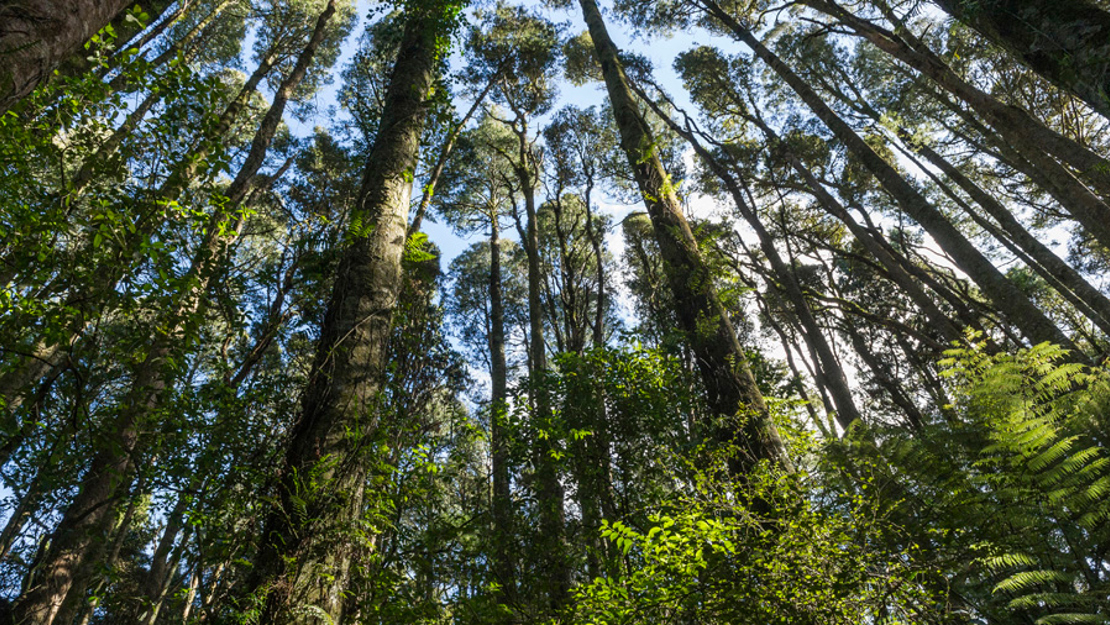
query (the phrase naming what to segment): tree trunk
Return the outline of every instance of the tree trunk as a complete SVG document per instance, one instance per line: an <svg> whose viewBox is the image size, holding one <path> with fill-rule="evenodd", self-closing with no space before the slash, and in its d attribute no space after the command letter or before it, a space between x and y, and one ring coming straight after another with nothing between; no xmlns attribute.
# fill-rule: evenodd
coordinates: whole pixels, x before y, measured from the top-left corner
<svg viewBox="0 0 1110 625"><path fill-rule="evenodd" d="M420 231L424 217L431 204L435 191L444 169L449 160L459 136L470 119L478 109L496 83L492 78L477 97L461 120L451 130L438 154L437 159L429 175L429 179L422 191L421 199L408 228L409 235Z"/></svg>
<svg viewBox="0 0 1110 625"><path fill-rule="evenodd" d="M733 455L731 470L743 474L758 461L766 459L787 469L791 466L779 434L749 368L746 357L712 283L712 276L701 255L691 230L683 214L668 175L653 148L654 142L651 131L641 115L618 56L618 50L609 36L595 0L579 0L605 80L623 150L642 194L661 250L669 283L674 294L679 320L694 353L712 411L726 419L741 418L740 430L730 429L713 433L720 443L735 445L739 453Z"/></svg>
<svg viewBox="0 0 1110 625"><path fill-rule="evenodd" d="M259 623L307 623L327 620L312 614L321 612L338 623L342 618L343 599L353 554L367 538L357 524L362 512L367 466L363 442L378 426L376 407L388 358L388 342L392 327L392 316L402 284L401 260L405 243L412 174L418 157L420 136L437 68L437 44L441 41L446 3L437 3L425 10L410 8L382 114L379 133L371 151L324 324L300 419L294 427L275 503L269 513L247 589L262 606Z"/></svg>
<svg viewBox="0 0 1110 625"><path fill-rule="evenodd" d="M904 211L928 232L936 242L979 287L1013 326L1018 327L1033 343L1050 342L1065 347L1078 357L1083 356L1069 338L987 259L974 247L952 223L876 152L820 98L818 94L738 21L711 0L699 0L708 12L733 32L736 38L752 49L778 76L782 78L849 151L862 162Z"/></svg>
<svg viewBox="0 0 1110 625"><path fill-rule="evenodd" d="M514 562L511 549L514 534L510 483L508 438L507 434L508 400L508 372L505 343L505 317L502 284L500 232L496 211L491 211L490 266L490 308L491 400L490 404L492 467L492 508L494 552L493 577L500 587L499 602L510 605L515 596L516 583Z"/></svg>
<svg viewBox="0 0 1110 625"><path fill-rule="evenodd" d="M1047 0L933 0L954 17L975 29L994 43L1008 50L1034 71L1057 86L1081 99L1106 118L1110 115L1110 13L1085 0L1068 0L1063 2Z"/></svg>
<svg viewBox="0 0 1110 625"><path fill-rule="evenodd" d="M133 0L16 0L0 5L0 55L3 59L0 71L0 114L4 113L48 78L55 69L74 54L80 53L82 45L130 5Z"/></svg>
<svg viewBox="0 0 1110 625"><path fill-rule="evenodd" d="M161 20L161 16L171 5L180 4L188 5L189 0L143 0L139 2L129 2L123 11L117 14L109 23L116 35L113 45L114 50L123 50L133 47L132 43L143 43L136 39L145 31L156 31L163 30L177 17L171 16L166 20ZM94 68L87 55L81 50L65 59L57 69L59 76L79 78ZM147 22L140 27L140 23L129 18L129 12L132 7L140 8L148 17Z"/></svg>
<svg viewBox="0 0 1110 625"><path fill-rule="evenodd" d="M533 385L535 420L539 430L550 431L554 424L552 407L544 378L548 369L542 293L543 272L541 265L535 197L535 184L538 167L527 137L527 124L521 123L513 128L518 138L520 163L514 166L523 196L526 216L526 227L522 239L527 258L530 353L530 375ZM552 453L557 436L537 439L533 449L539 506L541 541L546 559L544 564L548 595L552 609L558 611L566 605L570 597L571 574L564 537L565 527L565 494Z"/></svg>

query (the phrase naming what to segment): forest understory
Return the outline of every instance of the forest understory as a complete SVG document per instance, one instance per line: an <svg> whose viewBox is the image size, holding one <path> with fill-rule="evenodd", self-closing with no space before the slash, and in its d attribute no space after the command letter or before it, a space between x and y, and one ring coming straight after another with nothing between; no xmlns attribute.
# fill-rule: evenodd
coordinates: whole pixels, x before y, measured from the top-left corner
<svg viewBox="0 0 1110 625"><path fill-rule="evenodd" d="M1110 621L1110 0L530 0L0 0L0 625L216 624L771 625L1046 625Z"/></svg>

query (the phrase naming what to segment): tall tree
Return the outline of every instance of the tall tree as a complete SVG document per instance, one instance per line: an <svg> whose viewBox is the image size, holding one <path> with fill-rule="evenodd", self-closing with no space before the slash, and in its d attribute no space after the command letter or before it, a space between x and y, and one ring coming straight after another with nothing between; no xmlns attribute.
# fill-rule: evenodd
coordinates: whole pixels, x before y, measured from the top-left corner
<svg viewBox="0 0 1110 625"><path fill-rule="evenodd" d="M432 89L459 5L443 1L412 2L405 6L404 31L382 111L382 116L363 177L359 199L351 220L302 410L288 447L276 497L268 513L246 591L253 593L261 623L312 622L320 613L335 621L342 620L346 587L356 547L370 539L359 522L364 502L370 450L362 444L378 425L377 412L386 364L393 312L402 284L401 261L405 246L408 208L422 129Z"/></svg>
<svg viewBox="0 0 1110 625"><path fill-rule="evenodd" d="M655 141L634 97L619 57L618 49L609 36L599 8L594 0L579 0L605 81L624 153L645 201L663 257L669 285L674 293L678 316L695 357L714 413L729 422L714 434L719 442L734 444L739 450L734 469L740 473L760 460L767 460L785 467L791 466L775 425L752 375L745 355L726 312L720 302L694 236L683 214L675 191L655 149ZM736 418L740 421L739 430L733 430Z"/></svg>

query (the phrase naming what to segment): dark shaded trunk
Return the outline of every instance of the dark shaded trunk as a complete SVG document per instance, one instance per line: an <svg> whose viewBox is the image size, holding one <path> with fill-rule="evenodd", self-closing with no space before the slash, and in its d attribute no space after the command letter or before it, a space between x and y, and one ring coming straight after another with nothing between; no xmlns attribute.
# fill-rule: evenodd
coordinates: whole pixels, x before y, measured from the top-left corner
<svg viewBox="0 0 1110 625"><path fill-rule="evenodd" d="M177 502L166 518L166 524L152 557L151 564L143 583L141 600L135 622L145 625L154 625L166 599L182 552L181 548L173 548L180 534L183 542L187 542L191 527L186 525L186 515L188 500L188 494L184 492L180 494Z"/></svg>
<svg viewBox="0 0 1110 625"><path fill-rule="evenodd" d="M365 441L378 426L377 406L388 359L388 343L392 330L392 315L403 283L401 261L405 244L412 174L419 154L419 141L437 68L437 46L442 37L444 2L422 9L410 7L382 113L380 131L371 150L328 309L300 417L293 430L275 500L265 522L261 545L245 589L261 604L260 623L305 623L319 620L299 608L312 605L340 623L353 554L363 542L354 536L365 531L355 526L362 513L367 467Z"/></svg>
<svg viewBox="0 0 1110 625"><path fill-rule="evenodd" d="M124 50L134 47L140 47L147 39L147 34L152 38L161 32L180 16L180 11L175 11L163 21L162 16L169 7L175 4L182 8L181 12L188 8L189 0L143 0L139 2L129 2L127 7L109 22L116 36L112 47L117 50ZM79 52L68 57L57 69L60 76L67 77L79 77L94 69L93 65L88 59L88 55ZM142 28L139 22L128 17L133 6L139 8L149 16ZM142 40L138 39L140 34L144 34Z"/></svg>
<svg viewBox="0 0 1110 625"><path fill-rule="evenodd" d="M683 214L668 175L654 150L655 143L649 127L641 115L618 56L618 50L609 36L595 0L579 0L605 80L623 150L642 194L660 247L669 283L674 295L681 327L694 354L708 397L709 406L718 415L729 420L740 417L739 429L729 426L713 434L719 443L734 445L740 453L734 454L731 469L737 473L744 473L759 460L769 460L784 467L791 466L778 432L752 374L729 318L717 295L712 276L701 255L691 230Z"/></svg>
<svg viewBox="0 0 1110 625"><path fill-rule="evenodd" d="M894 129L905 146L902 151L912 150L950 179L994 220L998 226L988 223L926 168L918 165L930 177L982 227L1029 264L1032 268L1078 308L1106 333L1110 336L1110 300L1026 228L1005 205L975 182L958 167L926 144L914 139L910 131L899 126ZM882 122L882 115L864 100L850 102L851 106L878 122ZM911 154L906 155L912 160L917 161Z"/></svg>
<svg viewBox="0 0 1110 625"><path fill-rule="evenodd" d="M1008 50L1034 71L1057 86L1081 99L1102 115L1110 119L1110 13L1085 0L976 0L933 0L937 4L954 17L975 29L994 43Z"/></svg>
<svg viewBox="0 0 1110 625"><path fill-rule="evenodd" d="M919 224L989 298L1006 319L1034 343L1051 342L1069 349L1077 358L1082 359L1082 355L1069 338L984 256L970 243L956 227L826 104L814 90L738 21L711 0L700 0L701 4L787 83L809 108L853 155L862 162L904 211Z"/></svg>
<svg viewBox="0 0 1110 625"><path fill-rule="evenodd" d="M57 67L74 55L80 53L83 44L132 4L132 0L17 0L0 5L0 83L0 114L4 113L46 80Z"/></svg>
<svg viewBox="0 0 1110 625"><path fill-rule="evenodd" d="M1027 264L1110 337L1110 299L1092 285L1077 271L1024 227L1004 205L976 184L954 165L926 145L915 146L918 154L948 177L991 217L998 225L986 223L968 206L962 201L958 202L970 216L989 232L993 229L994 237L1026 260Z"/></svg>
<svg viewBox="0 0 1110 625"><path fill-rule="evenodd" d="M871 372L874 379L887 393L893 403L900 408L905 415L908 423L915 431L920 431L925 421L924 415L906 392L899 381L892 376L889 367L876 356L868 345L859 331L852 325L850 321L846 321L842 327L844 331L849 337L855 351Z"/></svg>
<svg viewBox="0 0 1110 625"><path fill-rule="evenodd" d="M515 596L516 585L514 559L511 551L513 535L513 516L510 485L508 433L507 429L508 407L508 371L505 341L505 317L502 282L500 230L495 210L491 221L489 294L490 298L490 318L491 400L490 405L492 468L492 499L491 504L493 524L494 555L493 576L500 586L499 601L504 604L511 604Z"/></svg>

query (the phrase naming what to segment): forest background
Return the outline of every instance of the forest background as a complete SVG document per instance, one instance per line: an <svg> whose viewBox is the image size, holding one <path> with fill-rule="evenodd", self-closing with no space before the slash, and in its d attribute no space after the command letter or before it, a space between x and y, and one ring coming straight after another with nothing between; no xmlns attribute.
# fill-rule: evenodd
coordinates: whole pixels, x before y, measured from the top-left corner
<svg viewBox="0 0 1110 625"><path fill-rule="evenodd" d="M1110 241L1110 8L1104 0L747 0L585 0L530 4L421 0L376 4L331 0L116 0L0 4L0 625L77 623L1096 623L1110 620L1110 461L1106 449L1110 303L1105 277Z"/></svg>

